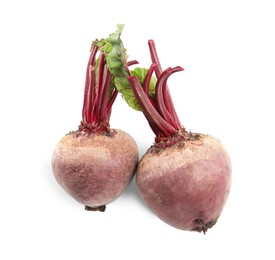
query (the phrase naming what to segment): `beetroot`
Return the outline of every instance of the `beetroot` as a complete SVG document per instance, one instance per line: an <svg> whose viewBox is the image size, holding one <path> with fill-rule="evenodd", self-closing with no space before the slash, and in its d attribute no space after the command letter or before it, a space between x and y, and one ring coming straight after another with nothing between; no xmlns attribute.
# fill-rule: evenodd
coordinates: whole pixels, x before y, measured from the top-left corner
<svg viewBox="0 0 275 260"><path fill-rule="evenodd" d="M216 139L208 135L198 134L186 131L180 122L176 112L168 89L167 82L169 76L175 72L183 70L181 67L169 68L164 71L162 71L154 43L151 39L149 45L152 62L147 74L149 78L155 72L157 79L154 96L148 94L148 79L142 83L134 76L129 76L128 79L133 92L141 107L143 112L156 136L154 144L141 159L138 166L136 179L139 190L142 197L150 209L163 221L176 228L184 230L203 231L204 233L216 223L223 209L229 193L231 181L231 165L229 157L223 145Z"/></svg>
<svg viewBox="0 0 275 260"><path fill-rule="evenodd" d="M138 160L138 150L137 145L133 138L128 134L120 130L111 129L109 123L112 105L115 100L118 93L113 82L114 79L110 71L112 64L117 64L115 55L109 57L107 63L106 52L101 48L105 40L94 41L92 47L86 73L86 79L84 97L84 103L82 113L82 120L78 130L68 134L57 144L52 157L52 169L57 181L71 196L84 205L86 210L94 210L105 211L105 205L115 200L124 190L133 178ZM108 47L109 51L116 46L114 42L113 46L109 44ZM109 35L115 38L120 36L116 33ZM96 56L100 49L100 56Z"/></svg>
<svg viewBox="0 0 275 260"><path fill-rule="evenodd" d="M54 152L52 162L52 168L55 176L59 184L73 197L78 201L86 206L87 210L97 209L101 211L105 209L105 205L115 200L124 190L128 185L132 179L137 161L137 145L131 136L120 130L113 130L112 136L105 133L97 134L81 134L74 132L67 134L57 145Z"/></svg>
<svg viewBox="0 0 275 260"><path fill-rule="evenodd" d="M220 215L228 195L230 187L230 160L224 148L218 140L208 135L197 134L195 137L187 137L186 139L164 149L156 150L154 146L144 155L140 161L137 172L137 183L142 197L155 214L165 222L175 227L180 229L201 231L205 232L215 224Z"/></svg>

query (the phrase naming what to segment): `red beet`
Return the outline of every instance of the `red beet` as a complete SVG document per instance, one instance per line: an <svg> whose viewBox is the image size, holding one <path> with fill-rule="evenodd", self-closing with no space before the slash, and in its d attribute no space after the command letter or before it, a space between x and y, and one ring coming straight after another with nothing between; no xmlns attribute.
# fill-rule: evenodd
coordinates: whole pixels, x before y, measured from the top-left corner
<svg viewBox="0 0 275 260"><path fill-rule="evenodd" d="M155 94L153 98L147 92L149 79L143 87L136 77L129 76L128 79L135 96L139 102L143 112L156 136L155 143L140 160L137 171L137 183L141 196L152 211L161 219L165 222L178 229L198 231L204 233L216 223L223 209L229 193L231 182L231 165L229 157L223 145L216 139L208 135L198 134L187 132L180 122L174 107L167 85L167 80L172 73L183 70L181 67L169 68L162 72L153 40L149 40L149 45L152 62L152 64L148 71L149 76L155 71L157 79Z"/></svg>
<svg viewBox="0 0 275 260"><path fill-rule="evenodd" d="M93 42L90 57L87 68L83 110L82 111L82 120L78 130L68 134L57 144L52 157L52 170L59 184L73 197L78 201L86 206L86 210L96 210L105 211L105 205L115 200L124 190L133 178L138 160L138 150L137 145L132 137L123 131L111 129L109 123L112 105L117 95L117 91L112 84L112 76L107 65L104 52L101 52L96 62L96 55L98 51L98 46Z"/></svg>
<svg viewBox="0 0 275 260"><path fill-rule="evenodd" d="M52 168L55 176L60 185L73 197L82 204L86 205L86 209L105 209L101 206L108 204L116 199L124 190L128 185L132 179L138 158L137 153L137 145L131 136L120 130L113 130L112 135L100 134L88 134L80 135L76 132L70 133L63 138L58 144L54 151L52 163Z"/></svg>
<svg viewBox="0 0 275 260"><path fill-rule="evenodd" d="M171 146L164 149L160 149L153 147L144 155L140 161L137 172L137 183L141 194L146 203L157 216L165 222L177 228L187 230L193 230L206 232L208 228L212 227L216 222L221 213L227 198L230 187L231 169L229 157L221 143L216 139L210 136L199 134L189 140L183 140Z"/></svg>

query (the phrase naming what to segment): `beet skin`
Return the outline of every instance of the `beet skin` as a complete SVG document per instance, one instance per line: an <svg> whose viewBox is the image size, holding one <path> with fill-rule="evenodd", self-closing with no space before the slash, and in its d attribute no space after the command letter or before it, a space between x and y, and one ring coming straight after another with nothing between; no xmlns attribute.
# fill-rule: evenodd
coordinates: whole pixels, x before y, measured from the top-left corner
<svg viewBox="0 0 275 260"><path fill-rule="evenodd" d="M52 169L55 177L59 184L74 198L79 202L86 205L86 209L96 209L100 210L105 209L105 205L115 200L125 189L133 178L138 160L138 151L137 144L131 136L120 130L112 130L111 134L78 134L78 132L73 132L68 134L57 144L52 157Z"/></svg>
<svg viewBox="0 0 275 260"><path fill-rule="evenodd" d="M168 224L178 229L187 230L203 231L204 233L215 224L223 209L229 193L231 182L231 163L228 155L221 143L216 139L208 135L199 134L196 139L182 141L172 146L162 150L151 148L141 159L137 171L137 183L141 195L148 206L158 217Z"/></svg>

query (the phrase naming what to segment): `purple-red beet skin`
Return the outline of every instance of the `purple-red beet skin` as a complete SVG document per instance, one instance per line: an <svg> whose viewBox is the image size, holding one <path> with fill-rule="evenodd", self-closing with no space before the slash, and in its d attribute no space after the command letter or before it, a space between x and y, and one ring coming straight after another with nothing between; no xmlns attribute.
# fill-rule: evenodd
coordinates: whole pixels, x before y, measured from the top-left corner
<svg viewBox="0 0 275 260"><path fill-rule="evenodd" d="M221 143L216 139L208 135L202 135L200 134L196 140L186 140L160 151L155 151L151 148L141 159L137 171L137 182L141 196L152 211L161 219L168 224L179 229L201 231L205 232L215 224L221 213L227 199L229 193L231 181L231 163L228 155Z"/></svg>
<svg viewBox="0 0 275 260"><path fill-rule="evenodd" d="M59 142L54 151L52 158L52 169L55 177L60 185L73 197L81 203L87 206L86 209L99 208L115 200L121 194L131 181L134 175L138 159L138 151L137 144L130 135L120 130L113 130L113 134L109 136L103 133L99 134L78 135L76 131L68 134Z"/></svg>

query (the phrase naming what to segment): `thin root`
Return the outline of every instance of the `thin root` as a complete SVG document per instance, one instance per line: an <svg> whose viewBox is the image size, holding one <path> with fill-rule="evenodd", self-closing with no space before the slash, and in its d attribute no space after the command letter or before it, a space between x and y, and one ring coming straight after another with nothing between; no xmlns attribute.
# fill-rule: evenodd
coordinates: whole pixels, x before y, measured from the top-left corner
<svg viewBox="0 0 275 260"><path fill-rule="evenodd" d="M85 210L88 211L97 211L104 212L106 209L106 205L99 206L95 207L92 207L85 205Z"/></svg>

